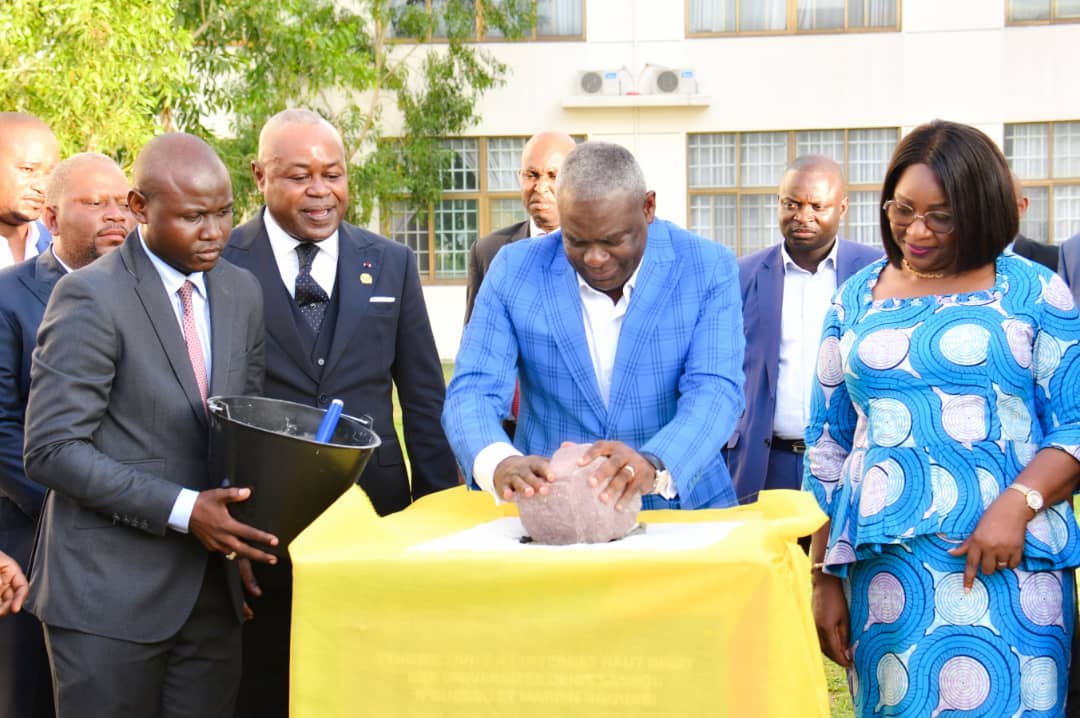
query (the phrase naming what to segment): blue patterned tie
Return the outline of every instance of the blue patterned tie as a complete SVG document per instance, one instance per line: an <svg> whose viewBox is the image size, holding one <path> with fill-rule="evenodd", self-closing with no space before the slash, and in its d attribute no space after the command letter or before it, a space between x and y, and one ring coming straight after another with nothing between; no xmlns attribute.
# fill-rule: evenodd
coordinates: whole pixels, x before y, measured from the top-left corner
<svg viewBox="0 0 1080 718"><path fill-rule="evenodd" d="M311 269L314 258L319 249L313 242L301 242L296 248L300 265L298 275L296 279L294 296L301 313L316 334L319 332L330 297L311 275Z"/></svg>

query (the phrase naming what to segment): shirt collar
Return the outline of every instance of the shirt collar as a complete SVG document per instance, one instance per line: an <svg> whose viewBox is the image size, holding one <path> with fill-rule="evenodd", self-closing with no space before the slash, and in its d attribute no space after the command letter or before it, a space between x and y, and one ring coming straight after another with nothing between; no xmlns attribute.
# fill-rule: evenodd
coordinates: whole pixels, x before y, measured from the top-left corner
<svg viewBox="0 0 1080 718"><path fill-rule="evenodd" d="M58 256L55 251L55 243L51 243L48 250L56 261L61 267L65 273L71 273L73 270L67 265Z"/></svg>
<svg viewBox="0 0 1080 718"><path fill-rule="evenodd" d="M784 242L780 242L780 248L785 276L788 272L790 268L803 273L809 273L793 260L787 250ZM839 239L834 237L833 245L830 251L826 256L819 264L817 269L835 269Z"/></svg>
<svg viewBox="0 0 1080 718"><path fill-rule="evenodd" d="M159 275L170 298L181 288L186 281L191 281L199 295L205 300L207 296L205 285L205 274L201 272L194 272L186 275L168 264L149 249L141 232L141 226L137 226L137 231L141 247L148 257Z"/></svg>
<svg viewBox="0 0 1080 718"><path fill-rule="evenodd" d="M619 300L625 299L628 305L631 298L641 266L642 262L639 262L638 266L622 287L622 298ZM589 285L579 273L575 272L578 281L579 291L582 295L589 294L606 297L604 298L611 299L607 294L596 289Z"/></svg>
<svg viewBox="0 0 1080 718"><path fill-rule="evenodd" d="M303 242L289 234L277 223L267 207L263 209L263 219L274 255L279 257L286 254L291 254L295 257L295 248ZM336 264L339 250L339 229L335 230L329 237L314 244L322 251L327 253L332 261Z"/></svg>
<svg viewBox="0 0 1080 718"><path fill-rule="evenodd" d="M556 226L553 230L547 231L537 225L530 215L529 222L529 237L531 238L545 235L553 233L560 228Z"/></svg>

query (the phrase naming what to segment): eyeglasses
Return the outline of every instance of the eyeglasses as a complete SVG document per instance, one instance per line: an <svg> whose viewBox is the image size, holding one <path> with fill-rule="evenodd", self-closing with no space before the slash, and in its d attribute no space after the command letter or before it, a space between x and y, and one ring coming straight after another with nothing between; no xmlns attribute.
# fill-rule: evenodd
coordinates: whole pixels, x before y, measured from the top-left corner
<svg viewBox="0 0 1080 718"><path fill-rule="evenodd" d="M955 227L953 215L948 212L935 210L918 215L913 208L896 200L889 200L884 203L882 207L891 223L901 227L906 227L914 223L916 219L921 219L928 230L938 234L947 234L953 231Z"/></svg>

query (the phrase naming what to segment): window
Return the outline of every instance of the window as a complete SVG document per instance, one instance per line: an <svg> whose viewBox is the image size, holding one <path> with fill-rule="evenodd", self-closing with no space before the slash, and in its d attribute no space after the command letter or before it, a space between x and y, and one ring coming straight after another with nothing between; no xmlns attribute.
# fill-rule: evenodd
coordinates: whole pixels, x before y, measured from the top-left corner
<svg viewBox="0 0 1080 718"><path fill-rule="evenodd" d="M584 39L584 0L536 0L536 26L523 37L531 40L574 39ZM447 0L390 0L391 25L389 33L390 37L408 37L416 34L417 18L408 16L413 12L435 13L436 21L430 39L435 40L447 37ZM486 23L482 9L476 6L474 0L464 0L462 5L465 15L455 14L453 22L468 21L475 29L474 38L479 41L499 40L504 34L490 22ZM517 5L523 5L522 0L517 0Z"/></svg>
<svg viewBox="0 0 1080 718"><path fill-rule="evenodd" d="M1008 23L1013 24L1071 22L1080 22L1080 0L1006 0L1006 18Z"/></svg>
<svg viewBox="0 0 1080 718"><path fill-rule="evenodd" d="M1067 122L1011 124L1005 125L1004 152L1012 170L1021 180L1029 200L1028 210L1020 225L1021 233L1033 239L1059 244L1080 230L1080 121Z"/></svg>
<svg viewBox="0 0 1080 718"><path fill-rule="evenodd" d="M451 154L450 165L442 176L443 198L431 209L430 216L409 208L405 202L393 202L384 223L384 230L390 238L409 246L416 253L422 280L465 280L469 249L477 239L500 227L518 222L526 217L521 203L518 170L526 137L507 138L459 138L445 140L445 147Z"/></svg>
<svg viewBox="0 0 1080 718"><path fill-rule="evenodd" d="M821 154L836 160L845 170L848 185L849 207L841 233L845 238L873 245L881 243L878 216L881 183L899 135L898 127L874 129L824 130L698 134L688 136L689 229L694 232L724 244L741 256L760 250L779 241L776 213L778 186L786 165L795 157L806 154Z"/></svg>
<svg viewBox="0 0 1080 718"><path fill-rule="evenodd" d="M749 33L785 33L891 31L899 30L898 0L687 0L687 35L702 35Z"/></svg>

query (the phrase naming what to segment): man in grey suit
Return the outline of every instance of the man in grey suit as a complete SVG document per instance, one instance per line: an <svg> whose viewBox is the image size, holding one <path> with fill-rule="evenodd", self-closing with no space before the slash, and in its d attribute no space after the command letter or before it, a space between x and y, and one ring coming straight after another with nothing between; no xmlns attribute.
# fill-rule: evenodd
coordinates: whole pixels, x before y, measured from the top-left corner
<svg viewBox="0 0 1080 718"><path fill-rule="evenodd" d="M232 224L232 194L228 172L213 150L196 136L174 133L153 138L137 157L129 205L140 226L117 251L58 281L45 312L34 353L26 421L26 476L50 489L38 528L27 607L44 623L59 716L222 717L231 715L238 685L243 605L235 556L274 563L274 557L249 545L253 542L277 543L277 538L232 519L226 505L248 498L250 490L212 486L207 466L207 394L257 393L262 385L264 336L260 287L250 274L218 260Z"/></svg>
<svg viewBox="0 0 1080 718"><path fill-rule="evenodd" d="M465 321L468 322L480 285L496 253L505 245L520 239L551 233L560 227L559 215L554 193L556 179L564 158L576 145L574 139L565 133L548 131L530 137L523 148L519 180L523 205L528 215L528 219L499 229L478 240L471 248L467 270L466 311Z"/></svg>

